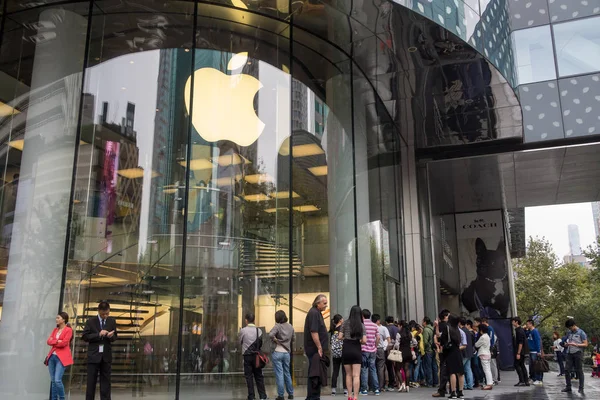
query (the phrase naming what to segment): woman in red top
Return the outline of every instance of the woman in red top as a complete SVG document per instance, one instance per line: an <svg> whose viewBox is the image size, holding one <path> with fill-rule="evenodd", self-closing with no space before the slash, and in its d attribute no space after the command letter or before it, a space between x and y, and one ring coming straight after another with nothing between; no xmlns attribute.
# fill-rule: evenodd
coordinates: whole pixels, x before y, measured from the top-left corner
<svg viewBox="0 0 600 400"><path fill-rule="evenodd" d="M70 343L73 336L73 332L71 328L68 324L69 317L67 313L61 311L56 318L56 327L48 338L47 343L51 348L46 358L51 380L51 400L65 400L65 393L62 378L66 367L73 364L72 354L70 347Z"/></svg>

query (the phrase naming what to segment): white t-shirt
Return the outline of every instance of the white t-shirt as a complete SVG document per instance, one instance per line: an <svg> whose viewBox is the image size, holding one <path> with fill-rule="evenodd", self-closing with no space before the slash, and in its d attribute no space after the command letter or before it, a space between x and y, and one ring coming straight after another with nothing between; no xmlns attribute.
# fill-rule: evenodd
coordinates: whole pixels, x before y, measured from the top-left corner
<svg viewBox="0 0 600 400"><path fill-rule="evenodd" d="M57 331L56 335L56 339L58 340L60 336L61 332L59 331ZM52 354L52 355L56 355L56 351L55 350Z"/></svg>
<svg viewBox="0 0 600 400"><path fill-rule="evenodd" d="M389 342L390 336L389 330L385 326L381 325L380 325L378 326L378 330L380 337L380 339L378 348L386 350Z"/></svg>
<svg viewBox="0 0 600 400"><path fill-rule="evenodd" d="M561 341L561 339L558 339L554 341L554 345L556 353L557 352L563 352L564 348L560 345Z"/></svg>

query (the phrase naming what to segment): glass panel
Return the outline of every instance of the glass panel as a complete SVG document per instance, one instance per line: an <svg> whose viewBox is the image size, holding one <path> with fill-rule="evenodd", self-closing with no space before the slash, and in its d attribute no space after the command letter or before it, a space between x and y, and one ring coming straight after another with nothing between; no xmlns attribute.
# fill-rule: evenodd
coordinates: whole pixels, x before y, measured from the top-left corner
<svg viewBox="0 0 600 400"><path fill-rule="evenodd" d="M284 30L278 34L265 31L248 36L243 27L232 22L225 24L211 19L214 5L200 7L197 37L201 38L194 49L194 67L190 178L184 302L182 369L180 399L246 398L247 389L244 379L244 357L237 333L246 326L245 317L247 313L255 314L255 324L265 334L275 325L274 311L283 310L289 315L291 304L289 293L290 274L300 275L299 256L289 250L289 210L300 198L300 194L290 190L289 176L290 96L291 86L288 31ZM262 18L240 10L235 10L229 16L237 20L254 18L262 24ZM268 385L272 383L273 371L270 363L264 371ZM270 342L265 338L263 349L268 351Z"/></svg>
<svg viewBox="0 0 600 400"><path fill-rule="evenodd" d="M185 84L191 75L192 53L188 47L193 38L193 3L169 2L180 14L147 12L156 3L148 0L146 11L130 12L114 5L113 1L99 1L91 20L91 35L83 103L84 111L78 157L67 282L64 301L69 313L76 315L75 364L71 369L73 384L71 395L82 396L86 385L86 343L80 340L80 333L87 318L95 318L97 301L106 299L111 305L111 315L117 322L118 340L113 344L112 398L151 396L158 399L175 398L181 320L189 310L181 308L181 286L184 226L191 224L193 215L185 212L187 155L189 131L189 89ZM185 333L193 331L193 327L184 325Z"/></svg>
<svg viewBox="0 0 600 400"><path fill-rule="evenodd" d="M74 154L80 103L83 63L87 25L87 5L66 5L45 7L19 13L6 23L0 53L1 62L0 73L0 170L1 174L0 188L0 398L37 398L48 397L50 386L47 369L42 362L50 349L45 342L55 325L55 316L59 310L73 170Z"/></svg>
<svg viewBox="0 0 600 400"><path fill-rule="evenodd" d="M513 33L513 43L517 66L517 70L518 84L521 84L555 79L556 75L552 45L552 39L549 26L543 26L534 28L517 31Z"/></svg>
<svg viewBox="0 0 600 400"><path fill-rule="evenodd" d="M595 17L553 25L557 59L559 74L561 77L598 71L600 70L600 17Z"/></svg>
<svg viewBox="0 0 600 400"><path fill-rule="evenodd" d="M302 342L311 339L304 336L302 331L304 320L317 294L324 293L330 300L330 309L323 312L326 324L337 313L347 316L350 308L356 301L356 287L354 281L356 268L354 242L354 209L351 135L352 131L350 97L350 64L347 60L333 63L303 45L294 42L294 92L301 94L300 101L292 101L292 118L301 122L292 130L292 191L299 193L302 199L293 212L293 239L294 253L299 253L302 266L302 275L295 280L293 297L295 325L300 329ZM313 38L303 43L317 49L320 39ZM302 364L299 372L303 378L301 383L305 385L307 365ZM316 154L303 153L304 148L314 148ZM300 359L304 364L304 356Z"/></svg>

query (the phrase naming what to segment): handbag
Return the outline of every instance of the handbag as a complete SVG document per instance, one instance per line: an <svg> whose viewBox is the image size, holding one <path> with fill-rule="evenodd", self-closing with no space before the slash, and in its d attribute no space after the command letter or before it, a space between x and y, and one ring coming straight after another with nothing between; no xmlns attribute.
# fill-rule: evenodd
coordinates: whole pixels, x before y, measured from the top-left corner
<svg viewBox="0 0 600 400"><path fill-rule="evenodd" d="M400 350L396 349L392 349L389 353L387 358L389 361L402 363L403 361L402 353Z"/></svg>
<svg viewBox="0 0 600 400"><path fill-rule="evenodd" d="M48 366L49 362L49 358L50 357L46 356L43 362L44 365L47 366Z"/></svg>
<svg viewBox="0 0 600 400"><path fill-rule="evenodd" d="M549 365L548 363L543 356L539 356L535 361L534 364L534 371L537 373L545 373L549 372Z"/></svg>
<svg viewBox="0 0 600 400"><path fill-rule="evenodd" d="M399 349L400 341L400 337L399 332L396 336L396 338L395 343L393 348L389 353L387 359L393 362L397 362L401 363L403 362L403 358L402 353Z"/></svg>
<svg viewBox="0 0 600 400"><path fill-rule="evenodd" d="M262 352L260 351L256 353L255 363L255 367L259 369L263 368L268 364L269 360L268 356Z"/></svg>
<svg viewBox="0 0 600 400"><path fill-rule="evenodd" d="M267 355L261 351L262 345L262 339L259 335L259 331L257 327L256 329L257 337L257 351L255 357L255 368L263 369L268 363L269 359Z"/></svg>

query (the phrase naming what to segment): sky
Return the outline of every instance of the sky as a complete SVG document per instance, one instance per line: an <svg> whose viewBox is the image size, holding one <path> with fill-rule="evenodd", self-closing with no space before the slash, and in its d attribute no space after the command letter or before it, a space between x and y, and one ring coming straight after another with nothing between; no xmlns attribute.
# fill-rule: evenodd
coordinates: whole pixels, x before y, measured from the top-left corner
<svg viewBox="0 0 600 400"><path fill-rule="evenodd" d="M591 203L580 203L578 204L572 204L549 206L531 207L525 208L525 223L526 237L545 237L551 244L557 256L560 260L569 253L568 225L573 224L578 225L581 243L581 247L585 249L595 241L595 233Z"/></svg>

